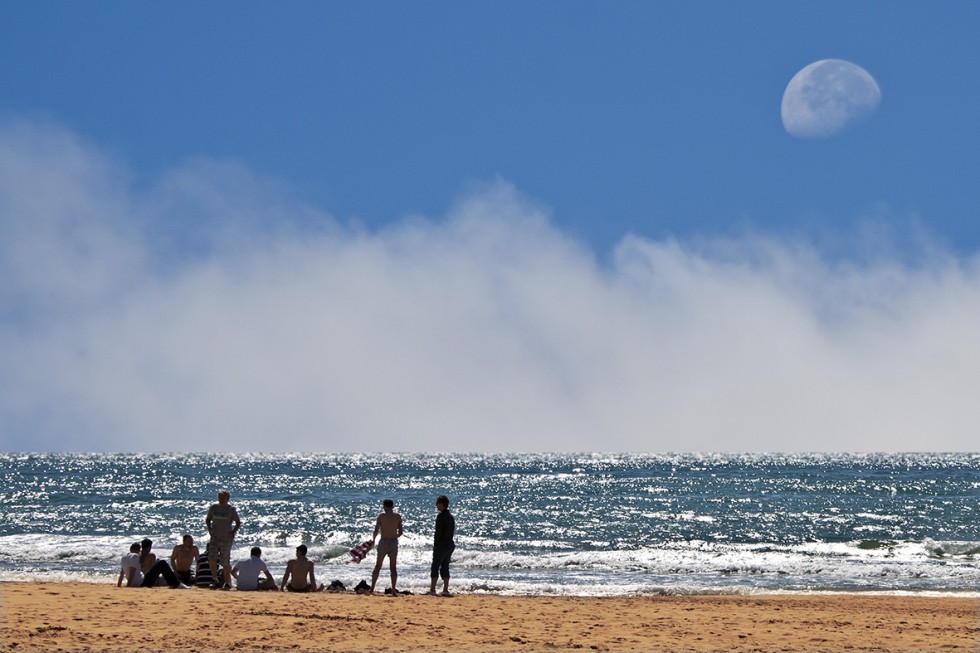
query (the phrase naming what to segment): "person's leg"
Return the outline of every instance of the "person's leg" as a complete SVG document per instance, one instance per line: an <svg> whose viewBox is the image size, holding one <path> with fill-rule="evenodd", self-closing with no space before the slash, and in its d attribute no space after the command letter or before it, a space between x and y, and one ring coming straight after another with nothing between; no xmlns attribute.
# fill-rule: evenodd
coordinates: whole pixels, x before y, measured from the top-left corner
<svg viewBox="0 0 980 653"><path fill-rule="evenodd" d="M443 581L443 594L449 594L449 585L450 577L449 566L453 552L455 548L455 544L447 547L440 565L440 576Z"/></svg>
<svg viewBox="0 0 980 653"><path fill-rule="evenodd" d="M376 564L372 572L371 583L370 591L373 592L380 574L384 559L386 554L385 554L380 551L377 554Z"/></svg>
<svg viewBox="0 0 980 653"><path fill-rule="evenodd" d="M219 583L220 580L218 576L218 547L217 540L212 537L208 546L208 563L211 574L211 585L212 587Z"/></svg>
<svg viewBox="0 0 980 653"><path fill-rule="evenodd" d="M231 551L232 541L230 538L221 540L219 547L219 561L222 565L221 576L221 588L230 589L231 575Z"/></svg>
<svg viewBox="0 0 980 653"><path fill-rule="evenodd" d="M436 594L436 588L439 577L439 571L442 564L442 554L443 550L440 546L433 549L433 559L431 567L430 577L431 581L430 594Z"/></svg>
<svg viewBox="0 0 980 653"><path fill-rule="evenodd" d="M155 585L158 578L162 576L170 587L177 587L181 583L166 561L160 560L153 565L144 577L142 587L151 587Z"/></svg>
<svg viewBox="0 0 980 653"><path fill-rule="evenodd" d="M389 562L390 568L391 584L392 594L396 594L397 574L397 550L389 553Z"/></svg>
<svg viewBox="0 0 980 653"><path fill-rule="evenodd" d="M178 586L182 583L175 573L166 561L161 560L154 566L160 566L161 570L161 574L164 578L169 586L173 588Z"/></svg>
<svg viewBox="0 0 980 653"><path fill-rule="evenodd" d="M161 574L160 566L160 562L157 562L145 573L140 587L151 587L155 586L157 581Z"/></svg>

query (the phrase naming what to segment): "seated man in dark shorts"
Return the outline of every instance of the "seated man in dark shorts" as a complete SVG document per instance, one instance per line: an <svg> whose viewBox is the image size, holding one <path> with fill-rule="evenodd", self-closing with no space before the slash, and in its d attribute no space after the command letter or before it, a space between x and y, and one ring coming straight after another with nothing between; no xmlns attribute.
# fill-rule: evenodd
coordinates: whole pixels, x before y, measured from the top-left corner
<svg viewBox="0 0 980 653"><path fill-rule="evenodd" d="M182 544L177 545L173 549L170 557L171 565L178 578L185 584L189 585L193 584L193 576L192 567L200 554L198 547L194 545L193 537L187 533L183 538Z"/></svg>
<svg viewBox="0 0 980 653"><path fill-rule="evenodd" d="M308 550L305 544L301 544L296 549L296 558L288 561L285 573L280 586L280 590L287 590L293 592L306 592L317 591L313 562L307 559L306 555Z"/></svg>

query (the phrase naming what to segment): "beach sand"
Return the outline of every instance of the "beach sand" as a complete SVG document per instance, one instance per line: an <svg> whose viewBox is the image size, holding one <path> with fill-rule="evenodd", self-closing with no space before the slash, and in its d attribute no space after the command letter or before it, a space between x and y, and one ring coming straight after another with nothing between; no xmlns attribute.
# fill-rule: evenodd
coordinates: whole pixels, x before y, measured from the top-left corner
<svg viewBox="0 0 980 653"><path fill-rule="evenodd" d="M977 599L856 594L818 595L579 598L574 597L461 595L450 598L415 595L395 597L321 593L304 595L290 593L118 588L111 584L53 583L0 583L4 651L180 651L184 652L307 651L589 651L844 651L927 652L980 650L980 603Z"/></svg>

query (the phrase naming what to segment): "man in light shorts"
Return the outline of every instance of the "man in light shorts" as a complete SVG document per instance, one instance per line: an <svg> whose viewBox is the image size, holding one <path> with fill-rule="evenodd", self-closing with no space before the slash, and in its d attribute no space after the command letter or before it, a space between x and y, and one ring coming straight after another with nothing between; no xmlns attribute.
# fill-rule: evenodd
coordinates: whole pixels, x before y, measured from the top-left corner
<svg viewBox="0 0 980 653"><path fill-rule="evenodd" d="M396 585L397 579L396 565L398 548L398 539L403 533L403 523L401 515L393 511L394 505L393 500L385 499L383 503L383 512L378 515L374 531L373 540L377 540L380 533L381 538L377 545L377 560L372 575L371 592L373 593L385 557L387 556L389 561L391 580L391 596L397 595Z"/></svg>
<svg viewBox="0 0 980 653"><path fill-rule="evenodd" d="M228 490L221 489L218 494L218 503L211 505L207 514L206 523L210 537L208 549L209 564L213 580L212 587L220 586L224 589L230 589L231 551L234 539L241 525L241 521L238 515L236 508L229 503L230 497ZM220 578L217 569L219 560L222 567Z"/></svg>

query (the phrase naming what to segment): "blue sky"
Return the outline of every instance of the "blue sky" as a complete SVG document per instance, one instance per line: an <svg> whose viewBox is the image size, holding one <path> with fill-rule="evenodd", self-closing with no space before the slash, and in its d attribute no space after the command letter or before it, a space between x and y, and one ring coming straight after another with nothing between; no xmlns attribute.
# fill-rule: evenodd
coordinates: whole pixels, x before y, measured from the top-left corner
<svg viewBox="0 0 980 653"><path fill-rule="evenodd" d="M1 297L0 447L7 450L352 450L809 450L974 449L970 427L980 415L965 390L980 371L977 251L980 246L980 126L976 120L979 8L973 3L845 2L231 3L4 3L0 7L0 267L6 279ZM790 78L810 62L830 58L849 60L869 71L882 90L881 105L866 121L827 139L805 140L789 136L780 122L780 100Z"/></svg>

